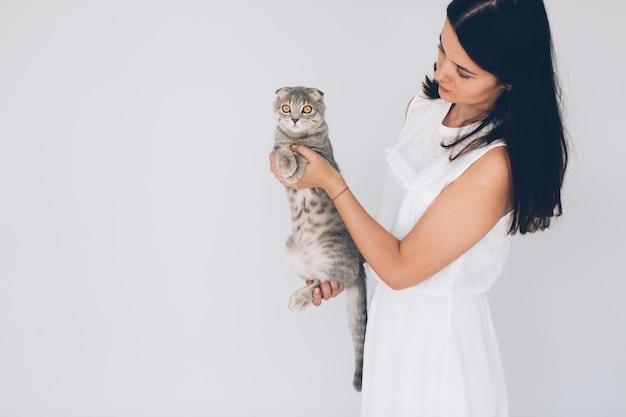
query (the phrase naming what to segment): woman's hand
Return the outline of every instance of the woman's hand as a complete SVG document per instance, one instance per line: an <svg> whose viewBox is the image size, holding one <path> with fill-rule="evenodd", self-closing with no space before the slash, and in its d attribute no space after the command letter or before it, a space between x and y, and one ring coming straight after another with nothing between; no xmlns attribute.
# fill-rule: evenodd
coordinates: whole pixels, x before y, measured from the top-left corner
<svg viewBox="0 0 626 417"><path fill-rule="evenodd" d="M313 299L312 304L316 306L320 306L323 300L328 300L332 297L335 297L339 294L344 290L344 285L340 282L334 279L330 279L329 281L321 281L319 287L314 289L313 294ZM307 280L307 285L310 285L314 282L311 280Z"/></svg>

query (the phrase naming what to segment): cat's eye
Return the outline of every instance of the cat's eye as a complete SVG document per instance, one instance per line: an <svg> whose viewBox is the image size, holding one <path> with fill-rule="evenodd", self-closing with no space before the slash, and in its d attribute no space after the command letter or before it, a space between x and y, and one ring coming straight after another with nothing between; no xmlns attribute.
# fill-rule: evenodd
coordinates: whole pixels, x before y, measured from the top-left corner
<svg viewBox="0 0 626 417"><path fill-rule="evenodd" d="M305 114L310 114L312 111L313 110L311 106L309 105L307 105L303 107L302 112Z"/></svg>
<svg viewBox="0 0 626 417"><path fill-rule="evenodd" d="M282 107L282 111L285 113L290 113L291 111L291 107L288 105L283 105Z"/></svg>

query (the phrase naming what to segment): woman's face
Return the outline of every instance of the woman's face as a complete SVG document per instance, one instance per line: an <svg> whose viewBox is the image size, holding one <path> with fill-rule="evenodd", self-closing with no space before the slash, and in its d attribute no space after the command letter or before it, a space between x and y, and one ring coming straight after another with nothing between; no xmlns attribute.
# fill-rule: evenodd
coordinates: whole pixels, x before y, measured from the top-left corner
<svg viewBox="0 0 626 417"><path fill-rule="evenodd" d="M446 18L440 37L440 42L436 69L434 75L435 80L439 83L439 93L442 99L448 102L455 103L466 116L473 117L478 117L489 111L504 88L494 75L482 69L470 58L462 47L449 21Z"/></svg>

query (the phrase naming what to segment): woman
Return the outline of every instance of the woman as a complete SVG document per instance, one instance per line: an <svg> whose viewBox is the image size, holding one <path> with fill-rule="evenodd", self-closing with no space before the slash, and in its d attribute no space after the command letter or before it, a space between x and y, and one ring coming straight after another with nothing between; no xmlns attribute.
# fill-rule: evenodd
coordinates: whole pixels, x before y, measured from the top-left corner
<svg viewBox="0 0 626 417"><path fill-rule="evenodd" d="M343 177L320 156L301 145L293 148L309 161L303 177L293 188L322 188L330 195L367 264L374 283L370 296L363 376L362 416L453 416L500 417L508 415L505 384L486 294L504 266L510 243L509 235L545 230L553 217L561 214L560 192L567 160L567 150L559 109L558 90L553 67L551 35L542 0L455 0L450 3L440 37L439 50L433 80L427 77L423 85L423 97L416 97L408 105L405 124L397 144L387 150L387 161L390 168L377 220L370 217L350 191ZM336 282L324 283L313 301L317 304L341 291ZM271 169L283 185L288 185L276 172L273 163Z"/></svg>

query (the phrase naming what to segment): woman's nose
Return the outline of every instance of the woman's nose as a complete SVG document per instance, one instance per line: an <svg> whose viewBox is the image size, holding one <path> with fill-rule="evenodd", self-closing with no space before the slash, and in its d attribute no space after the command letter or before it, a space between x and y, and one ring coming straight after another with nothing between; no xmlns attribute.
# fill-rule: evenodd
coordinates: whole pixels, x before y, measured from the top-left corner
<svg viewBox="0 0 626 417"><path fill-rule="evenodd" d="M434 68L434 76L435 80L440 81L449 80L451 73L451 67L444 58L441 58L436 61Z"/></svg>

